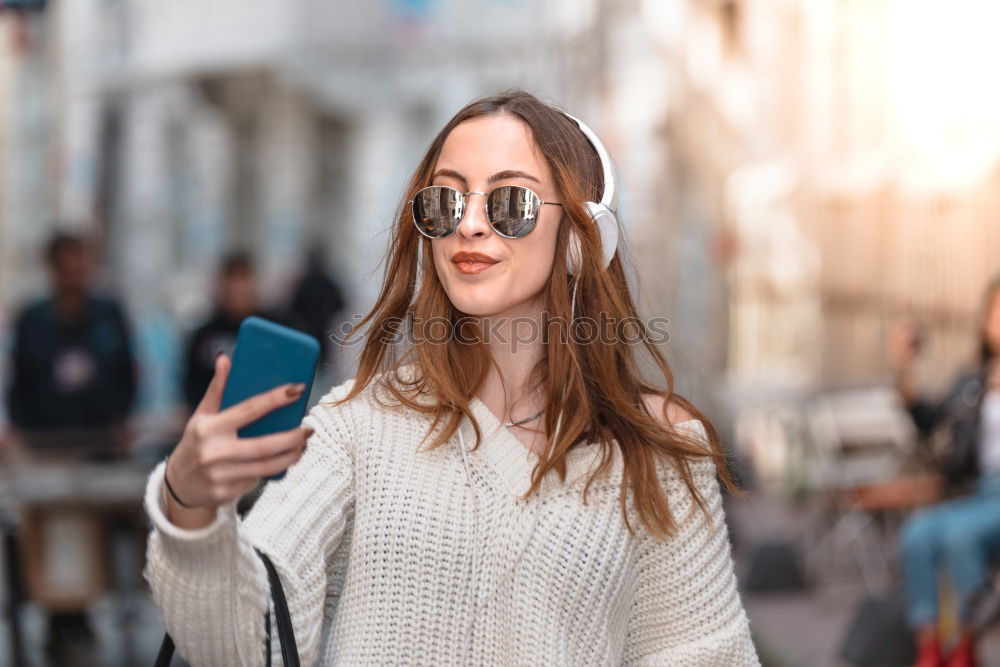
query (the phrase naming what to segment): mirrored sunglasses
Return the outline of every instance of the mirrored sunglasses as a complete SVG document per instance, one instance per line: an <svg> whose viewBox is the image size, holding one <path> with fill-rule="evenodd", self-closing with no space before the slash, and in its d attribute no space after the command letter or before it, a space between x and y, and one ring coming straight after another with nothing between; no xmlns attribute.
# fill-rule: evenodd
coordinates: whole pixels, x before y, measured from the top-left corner
<svg viewBox="0 0 1000 667"><path fill-rule="evenodd" d="M466 197L476 194L485 196L484 204L487 218L494 230L500 235L507 238L523 238L535 228L541 208L546 204L562 206L558 203L543 201L535 192L523 186L509 185L498 187L487 193L479 192L462 192L449 186L430 186L419 190L409 202L414 223L422 235L435 239L445 238L456 231L466 211Z"/></svg>

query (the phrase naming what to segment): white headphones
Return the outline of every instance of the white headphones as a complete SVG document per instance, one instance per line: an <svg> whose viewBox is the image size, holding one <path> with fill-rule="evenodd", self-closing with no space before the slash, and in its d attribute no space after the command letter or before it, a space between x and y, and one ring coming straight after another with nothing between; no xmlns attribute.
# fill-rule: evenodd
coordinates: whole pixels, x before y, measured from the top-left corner
<svg viewBox="0 0 1000 667"><path fill-rule="evenodd" d="M600 235L603 258L602 270L607 268L615 254L619 243L619 224L616 213L618 204L617 174L615 166L609 154L598 137L587 125L577 118L565 112L561 112L570 120L574 121L596 151L601 162L604 182L602 197L600 203L589 201L582 204L596 224ZM577 275L582 268L582 253L579 236L575 230L571 230L567 248L566 264L570 275Z"/></svg>

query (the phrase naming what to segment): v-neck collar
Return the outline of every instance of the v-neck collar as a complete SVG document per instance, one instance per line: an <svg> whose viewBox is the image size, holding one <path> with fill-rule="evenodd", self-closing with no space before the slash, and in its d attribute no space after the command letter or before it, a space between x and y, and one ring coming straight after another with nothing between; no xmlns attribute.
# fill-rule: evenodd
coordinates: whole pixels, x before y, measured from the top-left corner
<svg viewBox="0 0 1000 667"><path fill-rule="evenodd" d="M530 488L532 473L540 457L513 436L491 410L477 397L473 395L469 406L483 433L484 442L481 447L482 454L503 480L507 489L512 495L521 496ZM469 432L474 436L471 424L468 424ZM475 440L470 438L469 448Z"/></svg>
<svg viewBox="0 0 1000 667"><path fill-rule="evenodd" d="M503 480L508 492L517 497L521 497L530 489L532 472L541 458L509 432L499 419L476 395L470 399L469 407L483 432L483 442L479 450L488 462ZM573 448L567 455L567 482L571 482L581 475L589 473L600 460L601 448L593 442ZM560 485L558 475L551 471L542 481L541 490L545 492ZM689 428L704 435L704 426L699 420L694 419L674 424L675 428ZM475 435L471 424L465 422L461 427L466 428L469 435L467 447L471 448L474 444Z"/></svg>

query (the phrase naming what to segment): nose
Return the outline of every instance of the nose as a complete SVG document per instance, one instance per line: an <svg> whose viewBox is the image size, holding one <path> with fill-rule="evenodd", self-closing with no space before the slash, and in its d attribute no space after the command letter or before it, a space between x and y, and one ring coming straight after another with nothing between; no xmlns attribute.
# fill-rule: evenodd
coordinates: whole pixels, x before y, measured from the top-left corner
<svg viewBox="0 0 1000 667"><path fill-rule="evenodd" d="M466 209L456 231L460 235L465 238L483 237L488 236L492 229L486 216L485 207L484 192L471 192L466 194Z"/></svg>

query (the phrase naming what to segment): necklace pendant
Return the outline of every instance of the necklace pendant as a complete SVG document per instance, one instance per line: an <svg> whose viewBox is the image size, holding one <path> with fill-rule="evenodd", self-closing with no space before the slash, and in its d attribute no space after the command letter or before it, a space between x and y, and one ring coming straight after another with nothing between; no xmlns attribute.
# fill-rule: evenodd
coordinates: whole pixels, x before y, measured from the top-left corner
<svg viewBox="0 0 1000 667"><path fill-rule="evenodd" d="M544 409L536 414L516 421L504 423L505 427L510 428L536 419L544 413Z"/></svg>

